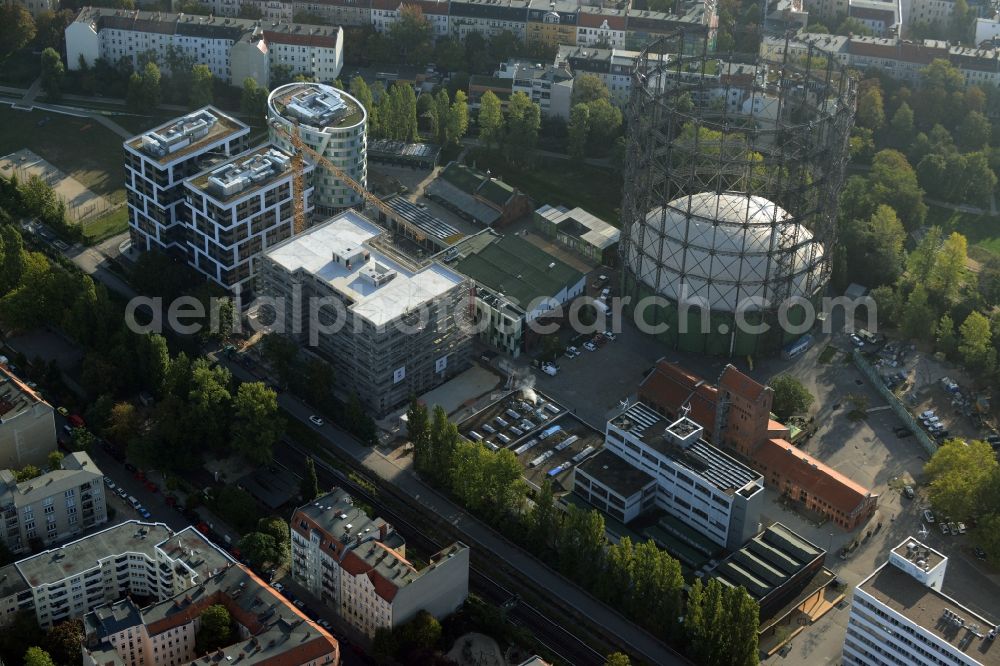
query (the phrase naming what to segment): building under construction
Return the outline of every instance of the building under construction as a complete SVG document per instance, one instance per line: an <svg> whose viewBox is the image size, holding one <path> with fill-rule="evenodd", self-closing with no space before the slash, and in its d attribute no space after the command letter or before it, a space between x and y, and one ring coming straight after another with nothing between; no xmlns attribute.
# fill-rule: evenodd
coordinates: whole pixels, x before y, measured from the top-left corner
<svg viewBox="0 0 1000 666"><path fill-rule="evenodd" d="M836 238L837 199L842 183L858 85L839 64L817 51L803 57L784 54L777 61L757 56L711 56L703 34L680 32L650 44L636 61L628 110L628 130L620 253L623 267L622 291L650 331L677 349L720 355L771 354L806 333L813 308L829 278L829 258Z"/></svg>

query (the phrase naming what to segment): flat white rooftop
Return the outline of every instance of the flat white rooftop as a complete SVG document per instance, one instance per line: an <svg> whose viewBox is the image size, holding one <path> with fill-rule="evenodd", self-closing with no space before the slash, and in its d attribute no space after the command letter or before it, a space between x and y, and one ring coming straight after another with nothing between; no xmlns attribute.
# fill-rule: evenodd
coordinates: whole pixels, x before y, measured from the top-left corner
<svg viewBox="0 0 1000 666"><path fill-rule="evenodd" d="M348 210L271 249L266 256L290 272L301 270L309 273L328 284L341 295L354 303L347 309L377 326L384 325L412 310L429 303L463 282L461 275L439 264L432 264L416 272L411 271L370 247L367 242L385 232L360 213Z"/></svg>

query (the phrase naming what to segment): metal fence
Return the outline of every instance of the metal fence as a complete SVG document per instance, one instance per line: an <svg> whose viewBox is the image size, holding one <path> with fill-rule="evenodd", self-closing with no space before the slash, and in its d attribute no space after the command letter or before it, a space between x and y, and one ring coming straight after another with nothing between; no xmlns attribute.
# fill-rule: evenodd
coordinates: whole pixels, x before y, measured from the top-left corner
<svg viewBox="0 0 1000 666"><path fill-rule="evenodd" d="M905 427L909 428L928 454L932 456L937 449L937 445L927 434L906 407L893 392L886 387L880 374L875 367L866 360L857 349L853 349L851 354L854 364L869 381L880 395L886 400L890 408L903 423Z"/></svg>

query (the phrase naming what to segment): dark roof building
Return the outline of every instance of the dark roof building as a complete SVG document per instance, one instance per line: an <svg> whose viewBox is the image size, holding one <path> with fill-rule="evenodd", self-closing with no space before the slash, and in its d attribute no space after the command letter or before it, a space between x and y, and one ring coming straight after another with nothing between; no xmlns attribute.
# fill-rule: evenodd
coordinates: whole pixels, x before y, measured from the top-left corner
<svg viewBox="0 0 1000 666"><path fill-rule="evenodd" d="M476 169L456 162L451 162L429 186L426 191L428 197L453 211L460 216L487 227L501 227L530 212L531 208L531 200L517 189L498 179Z"/></svg>

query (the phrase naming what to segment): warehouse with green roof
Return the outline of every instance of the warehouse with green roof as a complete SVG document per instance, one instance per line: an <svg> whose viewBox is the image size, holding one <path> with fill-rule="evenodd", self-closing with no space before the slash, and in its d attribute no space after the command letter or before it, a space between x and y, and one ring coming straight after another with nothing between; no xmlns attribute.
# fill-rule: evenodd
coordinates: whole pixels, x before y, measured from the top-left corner
<svg viewBox="0 0 1000 666"><path fill-rule="evenodd" d="M528 241L516 235L501 236L492 232L484 232L455 245L452 268L472 279L475 290L476 319L480 338L497 348L515 357L528 346L532 345L535 337L527 324L537 319L565 315L568 303L585 292L585 275Z"/></svg>
<svg viewBox="0 0 1000 666"><path fill-rule="evenodd" d="M444 168L436 179L429 184L425 191L427 197L465 219L486 227L499 228L531 212L532 206L531 200L517 189L490 174L457 162L451 162Z"/></svg>

